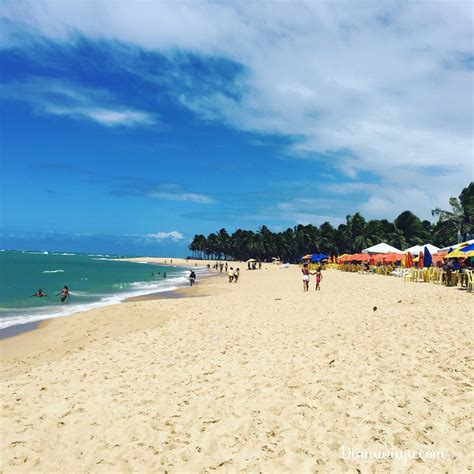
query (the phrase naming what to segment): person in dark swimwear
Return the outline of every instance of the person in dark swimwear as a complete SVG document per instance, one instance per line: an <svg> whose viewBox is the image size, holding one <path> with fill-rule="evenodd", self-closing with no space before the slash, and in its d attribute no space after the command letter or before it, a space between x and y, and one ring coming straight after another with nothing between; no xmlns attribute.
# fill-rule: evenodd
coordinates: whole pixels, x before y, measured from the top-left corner
<svg viewBox="0 0 474 474"><path fill-rule="evenodd" d="M193 285L196 279L196 275L194 271L191 271L189 277L190 282L190 286L194 286Z"/></svg>
<svg viewBox="0 0 474 474"><path fill-rule="evenodd" d="M56 296L61 295L61 303L64 303L65 301L69 296L69 291L68 286L65 285L61 291L61 292L56 295Z"/></svg>
<svg viewBox="0 0 474 474"><path fill-rule="evenodd" d="M42 289L38 289L38 291L34 294L30 296L33 297L45 297L48 295L44 293Z"/></svg>

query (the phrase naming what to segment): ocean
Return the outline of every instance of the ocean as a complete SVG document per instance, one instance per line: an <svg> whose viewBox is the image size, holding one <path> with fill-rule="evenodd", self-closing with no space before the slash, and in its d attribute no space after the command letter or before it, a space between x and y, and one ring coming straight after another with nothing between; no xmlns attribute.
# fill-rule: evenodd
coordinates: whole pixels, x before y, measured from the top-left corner
<svg viewBox="0 0 474 474"><path fill-rule="evenodd" d="M70 314L76 312L117 303L129 297L158 292L164 292L188 285L189 268L119 261L113 260L114 256L108 255L78 254L59 252L42 252L1 250L0 255L0 329ZM58 294L65 284L69 287L70 297L62 305ZM40 288L48 296L40 298L31 296ZM164 271L168 275L164 279Z"/></svg>

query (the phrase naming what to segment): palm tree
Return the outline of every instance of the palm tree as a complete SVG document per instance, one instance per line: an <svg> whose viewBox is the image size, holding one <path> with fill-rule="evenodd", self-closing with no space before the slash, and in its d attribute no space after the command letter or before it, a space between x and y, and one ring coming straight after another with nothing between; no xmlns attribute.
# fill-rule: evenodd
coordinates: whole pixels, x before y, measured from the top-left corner
<svg viewBox="0 0 474 474"><path fill-rule="evenodd" d="M466 240L474 233L474 182L471 182L467 187L463 189L459 197L460 198L450 197L449 202L452 210L448 211L437 208L431 211L434 217L438 217L439 228L442 229L452 227L456 230L458 237L458 242Z"/></svg>

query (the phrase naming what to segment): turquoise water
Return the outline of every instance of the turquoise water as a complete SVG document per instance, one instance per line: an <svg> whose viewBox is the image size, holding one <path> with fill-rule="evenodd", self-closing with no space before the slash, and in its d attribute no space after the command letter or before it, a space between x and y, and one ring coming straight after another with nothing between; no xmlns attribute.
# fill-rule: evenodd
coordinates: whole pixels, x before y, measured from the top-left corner
<svg viewBox="0 0 474 474"><path fill-rule="evenodd" d="M0 251L0 329L11 326L69 314L74 312L119 302L127 297L162 291L169 291L188 284L189 270L177 267L114 261L111 256L79 254L18 251ZM70 288L70 298L61 305L59 293L65 284ZM48 295L42 298L31 297L39 288ZM163 272L167 272L167 279L163 278Z"/></svg>

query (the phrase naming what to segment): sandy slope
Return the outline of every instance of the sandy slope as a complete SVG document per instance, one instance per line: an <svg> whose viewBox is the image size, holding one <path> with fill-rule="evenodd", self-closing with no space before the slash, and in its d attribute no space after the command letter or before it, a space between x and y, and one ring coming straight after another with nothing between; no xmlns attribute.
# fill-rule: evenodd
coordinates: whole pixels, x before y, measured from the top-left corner
<svg viewBox="0 0 474 474"><path fill-rule="evenodd" d="M455 289L426 284L406 283L391 277L325 272L321 292L303 293L299 269L267 266L263 271L243 271L238 285L229 285L224 278L213 278L205 288L204 297L133 302L54 321L43 329L20 337L30 339L19 354L6 340L1 345L5 378L1 386L2 408L1 467L3 471L50 471L287 472L325 472L360 471L466 472L472 464L472 361L472 296ZM342 445L362 450L440 450L446 459L410 461L341 459ZM74 342L76 330L82 339L80 345Z"/></svg>

